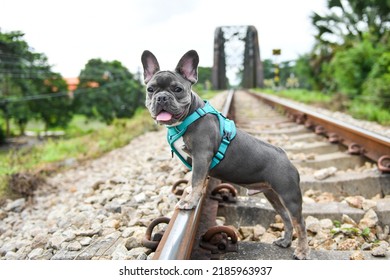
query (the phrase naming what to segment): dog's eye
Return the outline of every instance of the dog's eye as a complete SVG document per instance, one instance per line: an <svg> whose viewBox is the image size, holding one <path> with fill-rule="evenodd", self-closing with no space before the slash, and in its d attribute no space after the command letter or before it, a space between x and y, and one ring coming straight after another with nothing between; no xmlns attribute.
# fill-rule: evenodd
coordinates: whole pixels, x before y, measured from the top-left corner
<svg viewBox="0 0 390 280"><path fill-rule="evenodd" d="M180 87L175 87L174 90L174 92L178 93L182 91L183 89Z"/></svg>
<svg viewBox="0 0 390 280"><path fill-rule="evenodd" d="M152 87L148 87L147 90L147 92L152 93L154 92L154 89Z"/></svg>

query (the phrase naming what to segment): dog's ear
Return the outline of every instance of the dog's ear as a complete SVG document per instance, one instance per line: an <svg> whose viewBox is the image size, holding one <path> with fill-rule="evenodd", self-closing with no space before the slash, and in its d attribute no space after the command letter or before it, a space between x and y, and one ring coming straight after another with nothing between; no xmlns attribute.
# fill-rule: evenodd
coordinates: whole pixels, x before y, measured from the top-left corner
<svg viewBox="0 0 390 280"><path fill-rule="evenodd" d="M155 56L150 51L146 50L145 50L142 55L141 58L144 70L144 80L145 84L149 82L153 75L160 70L159 64Z"/></svg>
<svg viewBox="0 0 390 280"><path fill-rule="evenodd" d="M199 57L196 51L195 50L191 50L186 53L183 56L178 63L175 70L177 72L192 83L193 84L197 82L198 78L198 74L197 69L199 62Z"/></svg>

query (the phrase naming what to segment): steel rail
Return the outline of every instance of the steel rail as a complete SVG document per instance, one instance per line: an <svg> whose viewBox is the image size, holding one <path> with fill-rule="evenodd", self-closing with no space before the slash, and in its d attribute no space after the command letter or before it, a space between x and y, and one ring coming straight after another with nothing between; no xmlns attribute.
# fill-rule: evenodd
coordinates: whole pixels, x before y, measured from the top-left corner
<svg viewBox="0 0 390 280"><path fill-rule="evenodd" d="M193 248L195 242L195 238L202 214L202 209L206 199L205 195L209 191L206 189L210 186L206 186L202 196L195 209L189 210L185 210L175 209L174 213L162 238L155 252L153 259L156 260L179 260L190 259ZM234 90L229 90L227 98L223 107L222 114L227 116L233 99Z"/></svg>
<svg viewBox="0 0 390 280"><path fill-rule="evenodd" d="M302 106L267 94L250 92L252 95L273 107L282 107L284 110L293 115L294 118L303 123L308 127L315 128L319 133L337 140L333 141L344 145L355 151L356 154L360 154L378 163L379 167L381 159L388 159L390 156L390 138L381 135L353 125L345 123L331 117L309 110ZM386 170L381 170L386 172Z"/></svg>

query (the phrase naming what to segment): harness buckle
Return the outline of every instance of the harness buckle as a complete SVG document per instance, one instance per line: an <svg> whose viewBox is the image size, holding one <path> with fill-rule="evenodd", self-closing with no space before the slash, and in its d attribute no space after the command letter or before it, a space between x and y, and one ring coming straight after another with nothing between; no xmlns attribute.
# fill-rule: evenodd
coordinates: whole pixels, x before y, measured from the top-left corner
<svg viewBox="0 0 390 280"><path fill-rule="evenodd" d="M198 116L202 117L208 113L202 108L200 108L195 111L200 115Z"/></svg>
<svg viewBox="0 0 390 280"><path fill-rule="evenodd" d="M224 134L222 138L223 138L222 141L226 139L227 140L228 140L230 144L232 133L232 131L228 131L224 130Z"/></svg>
<svg viewBox="0 0 390 280"><path fill-rule="evenodd" d="M215 154L214 158L219 159L217 160L222 161L223 157L224 159L224 154L219 151Z"/></svg>

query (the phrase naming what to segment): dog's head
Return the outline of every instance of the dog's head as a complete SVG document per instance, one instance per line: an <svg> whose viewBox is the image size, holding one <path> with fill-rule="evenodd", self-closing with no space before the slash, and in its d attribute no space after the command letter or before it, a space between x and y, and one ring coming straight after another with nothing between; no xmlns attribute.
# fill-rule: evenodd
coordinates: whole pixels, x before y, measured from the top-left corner
<svg viewBox="0 0 390 280"><path fill-rule="evenodd" d="M146 85L146 105L151 115L159 124L172 125L178 125L188 114L192 100L192 95L191 86L197 82L198 75L197 70L199 59L197 52L193 50L188 51L180 60L177 65L175 71L160 71L159 63L154 55L149 51L145 50L142 55L141 59L144 70L144 81Z"/></svg>

